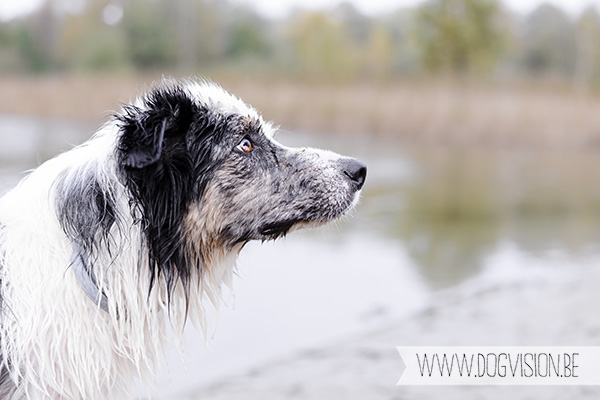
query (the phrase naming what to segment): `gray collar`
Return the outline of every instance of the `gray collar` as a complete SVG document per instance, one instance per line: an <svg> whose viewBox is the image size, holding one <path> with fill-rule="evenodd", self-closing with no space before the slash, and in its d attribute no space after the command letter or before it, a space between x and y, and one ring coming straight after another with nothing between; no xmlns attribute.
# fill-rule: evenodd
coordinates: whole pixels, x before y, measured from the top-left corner
<svg viewBox="0 0 600 400"><path fill-rule="evenodd" d="M108 299L104 291L99 288L96 277L92 269L84 252L75 250L73 255L71 264L75 273L76 278L84 291L90 299L104 311L108 312Z"/></svg>

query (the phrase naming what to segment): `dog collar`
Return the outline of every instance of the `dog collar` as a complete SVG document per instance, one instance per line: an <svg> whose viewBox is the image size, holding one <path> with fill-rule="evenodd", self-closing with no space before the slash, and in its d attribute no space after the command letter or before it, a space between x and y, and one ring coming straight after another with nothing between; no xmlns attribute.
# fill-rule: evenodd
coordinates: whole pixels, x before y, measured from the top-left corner
<svg viewBox="0 0 600 400"><path fill-rule="evenodd" d="M104 291L99 288L96 277L83 251L74 251L73 258L71 264L73 267L75 275L79 283L83 290L92 301L104 311L108 313L108 299Z"/></svg>

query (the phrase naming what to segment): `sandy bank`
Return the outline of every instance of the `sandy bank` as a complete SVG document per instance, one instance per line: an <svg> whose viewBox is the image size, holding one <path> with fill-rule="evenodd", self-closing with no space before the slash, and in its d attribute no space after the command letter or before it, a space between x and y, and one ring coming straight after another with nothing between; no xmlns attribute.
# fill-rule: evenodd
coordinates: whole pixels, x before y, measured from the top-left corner
<svg viewBox="0 0 600 400"><path fill-rule="evenodd" d="M538 345L542 346L561 345L586 346L597 345L600 340L600 319L596 310L600 300L600 274L583 267L581 271L561 273L548 277L542 271L520 281L489 284L481 281L438 295L426 310L379 330L326 347L309 349L286 359L253 369L242 375L231 377L189 393L185 399L209 399L218 400L241 399L373 399L447 399L600 399L600 387L505 386L441 387L395 387L401 368L395 346L426 345Z"/></svg>

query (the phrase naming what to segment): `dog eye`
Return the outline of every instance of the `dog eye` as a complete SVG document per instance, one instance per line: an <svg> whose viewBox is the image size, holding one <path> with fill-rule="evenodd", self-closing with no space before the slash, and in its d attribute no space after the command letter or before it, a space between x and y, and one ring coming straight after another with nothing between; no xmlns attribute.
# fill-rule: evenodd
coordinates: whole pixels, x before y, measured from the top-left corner
<svg viewBox="0 0 600 400"><path fill-rule="evenodd" d="M247 153L251 152L253 148L252 142L249 139L245 138L244 138L237 147L240 150Z"/></svg>

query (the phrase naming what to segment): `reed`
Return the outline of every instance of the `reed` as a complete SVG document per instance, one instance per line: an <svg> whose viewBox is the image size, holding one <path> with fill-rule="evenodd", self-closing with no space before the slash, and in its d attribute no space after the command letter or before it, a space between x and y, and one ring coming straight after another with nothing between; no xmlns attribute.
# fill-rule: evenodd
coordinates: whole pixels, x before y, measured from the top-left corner
<svg viewBox="0 0 600 400"><path fill-rule="evenodd" d="M215 79L227 89L262 111L265 118L275 121L285 129L351 135L366 135L401 140L406 143L420 145L555 148L588 148L600 145L600 100L597 95L573 88L553 85L527 85L469 84L446 81L400 81L384 83L356 83L341 85L288 81L281 79L249 79L228 76ZM145 89L143 82L152 81L156 76L46 76L42 77L0 77L0 113L13 113L58 118L100 121L123 102L129 101L140 91Z"/></svg>

